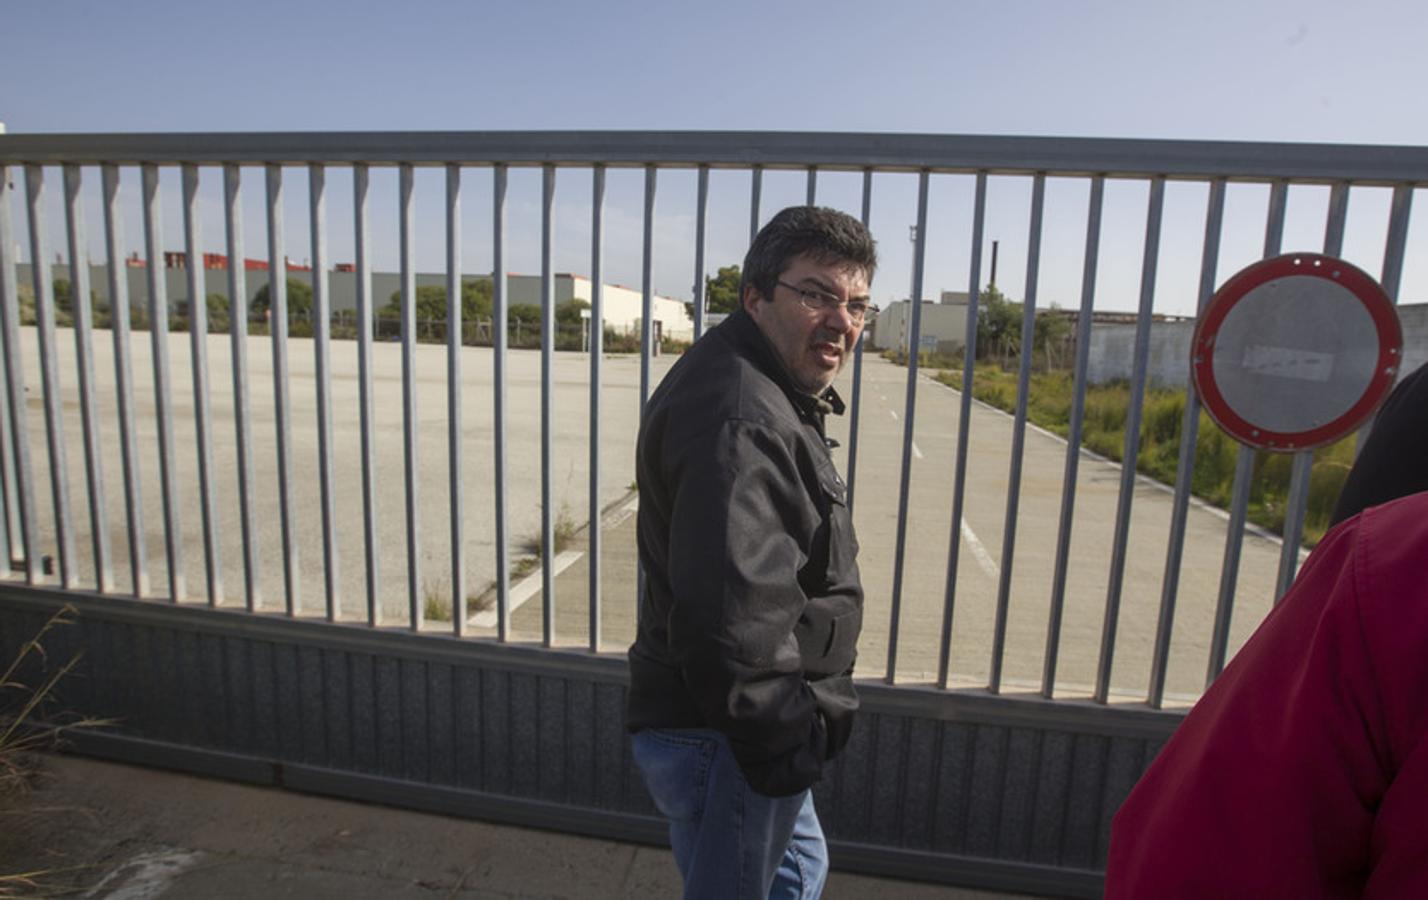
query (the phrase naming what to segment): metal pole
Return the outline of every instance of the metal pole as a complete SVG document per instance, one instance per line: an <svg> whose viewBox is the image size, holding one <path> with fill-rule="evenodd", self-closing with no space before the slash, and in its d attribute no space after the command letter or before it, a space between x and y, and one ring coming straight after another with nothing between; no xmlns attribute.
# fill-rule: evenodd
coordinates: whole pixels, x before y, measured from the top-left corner
<svg viewBox="0 0 1428 900"><path fill-rule="evenodd" d="M890 615L887 665L885 680L890 684L895 683L896 664L910 488L918 364L917 346L920 339L921 303L914 301L911 305L911 350L908 355L903 447ZM914 248L913 293L920 294L925 262L927 209L929 186L929 174L925 169L919 175L917 226L918 239Z"/></svg>
<svg viewBox="0 0 1428 900"><path fill-rule="evenodd" d="M993 694L1000 691L1008 620L1027 415L1032 357L1034 353L1034 331L1045 191L1045 175L1038 174L1034 179L1028 242L1028 262L1023 312L1018 382L1017 403L1014 419L1007 498L991 656L988 688Z"/></svg>
<svg viewBox="0 0 1428 900"><path fill-rule="evenodd" d="M1168 664L1191 487L1200 414L1198 396L1194 390L1187 390L1181 429L1181 438L1174 498L1171 515L1171 528L1163 582L1160 615L1157 627L1147 702L1153 709L1162 707ZM1223 220L1226 180L1218 179L1211 184L1207 209L1197 315L1202 314L1214 292Z"/></svg>
<svg viewBox="0 0 1428 900"><path fill-rule="evenodd" d="M1151 181L1144 246L1140 301L1138 313L1130 398L1126 422L1120 488L1112 542L1112 555L1096 684L1093 699L1098 703L1106 703L1109 695L1132 508L1139 445L1140 427L1149 354L1149 338L1157 268L1164 198L1164 178L1158 177Z"/></svg>
<svg viewBox="0 0 1428 900"><path fill-rule="evenodd" d="M207 336L207 302L202 254L200 249L198 200L199 174L197 167L190 164L182 167L183 187L183 213L189 301L189 330L199 476L199 487L204 549L206 595L210 606L217 606L223 596L221 564L214 508L212 432L208 378Z"/></svg>
<svg viewBox="0 0 1428 900"><path fill-rule="evenodd" d="M92 315L88 242L81 196L82 180L79 165L65 165L64 171L67 229L71 274L77 364L80 395L93 554L96 571L96 587L102 594L113 591L113 581L102 465L103 451L100 441L97 409L94 394L95 377L92 340Z"/></svg>
<svg viewBox="0 0 1428 900"><path fill-rule="evenodd" d="M1041 693L1047 699L1053 699L1070 551L1082 434L1091 326L1094 306L1104 192L1104 177L1097 176L1091 181L1083 271L1081 302L1077 320L1075 378L1068 430L1060 521L1048 621Z"/></svg>
<svg viewBox="0 0 1428 900"><path fill-rule="evenodd" d="M150 338L153 358L155 399L159 440L161 480L170 601L176 603L182 600L185 592L181 542L179 536L178 500L175 479L175 456L170 389L170 372L168 350L168 322L169 310L163 273L163 260L160 218L159 180L157 166L150 164L142 166L144 232L148 260L149 314Z"/></svg>
<svg viewBox="0 0 1428 900"><path fill-rule="evenodd" d="M981 253L985 222L987 174L981 171L976 177L969 277L969 301L965 324L963 373L960 401L957 448L954 469L954 492L939 660L938 685L945 689L949 685L951 644L961 537L966 491L966 475L975 361L977 350L977 323L979 306Z"/></svg>
<svg viewBox="0 0 1428 900"><path fill-rule="evenodd" d="M377 512L375 490L375 466L372 353L373 300L371 262L369 248L369 169L364 163L353 166L354 186L354 226L356 293L358 336L359 395L364 555L366 574L366 601L368 625L375 628L379 623L379 581L377 541Z"/></svg>
<svg viewBox="0 0 1428 900"><path fill-rule="evenodd" d="M312 163L309 167L309 192L312 259L312 316L314 327L314 352L319 449L318 457L325 594L325 614L329 622L337 621L339 610L338 557L336 541L332 454L333 430L331 407L330 336L331 305L326 236L325 187L325 166Z"/></svg>

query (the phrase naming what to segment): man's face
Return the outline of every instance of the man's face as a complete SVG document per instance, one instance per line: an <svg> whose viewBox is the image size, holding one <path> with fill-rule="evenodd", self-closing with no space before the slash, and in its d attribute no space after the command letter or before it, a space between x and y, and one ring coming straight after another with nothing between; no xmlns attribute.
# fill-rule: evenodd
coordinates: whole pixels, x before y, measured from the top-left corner
<svg viewBox="0 0 1428 900"><path fill-rule="evenodd" d="M836 296L845 303L852 301L867 302L869 286L867 275L860 267L840 262L824 263L807 256L797 256L777 279L785 284L775 286L772 296L765 297L752 285L746 289L742 304L775 349L798 389L816 396L829 387L855 346L864 323L853 321L844 305L832 310L814 310L806 307L796 289L815 290Z"/></svg>

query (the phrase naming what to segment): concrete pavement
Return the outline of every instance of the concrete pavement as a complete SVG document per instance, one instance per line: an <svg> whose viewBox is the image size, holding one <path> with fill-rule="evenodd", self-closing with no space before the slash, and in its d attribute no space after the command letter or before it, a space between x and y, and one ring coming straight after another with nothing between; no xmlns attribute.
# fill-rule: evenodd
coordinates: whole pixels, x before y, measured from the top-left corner
<svg viewBox="0 0 1428 900"><path fill-rule="evenodd" d="M361 900L367 898L469 898L473 900L613 900L678 897L679 873L666 849L483 823L193 777L69 756L44 756L40 782L29 793L0 800L0 875L45 870L43 894L126 900L179 900L183 898L301 898L305 900ZM879 897L889 900L994 900L1008 895L834 872L824 893L828 899Z"/></svg>
<svg viewBox="0 0 1428 900"><path fill-rule="evenodd" d="M1005 572L1008 607L1004 687L1022 691L1040 686L1066 455L1066 443L1034 428L1027 430L1013 553L1006 553L1011 417L974 403L968 458L967 495L953 602L951 683L974 686L987 680L997 603ZM897 638L896 678L924 682L936 676L945 608L959 394L925 378L918 389ZM859 671L876 678L887 672L906 396L906 370L866 354L855 512L868 605ZM1057 683L1058 696L1085 696L1095 681L1110 575L1121 467L1083 453L1077 485ZM416 603L450 604L452 547L445 347L417 346ZM409 614L400 346L388 342L374 347L376 593L383 623L402 623ZM1140 478L1134 490L1111 687L1118 698L1144 697L1164 577L1172 496L1163 488ZM479 595L494 578L493 355L488 348L465 348L462 352L463 570L469 594ZM336 614L344 619L366 619L355 342L333 342L332 396ZM293 540L300 614L322 614L325 594L312 340L289 341ZM1190 509L1168 676L1170 702L1189 703L1202 689L1225 544L1226 516L1198 505ZM252 430L252 501L259 607L282 609L283 559L270 340L254 336L246 347ZM507 360L507 543L514 558L529 552L540 525L539 354L513 350ZM213 428L213 499L224 606L243 603L244 583L231 351L228 336L215 335L207 343ZM589 357L562 352L554 360L551 489L555 517L580 525L588 517ZM177 531L188 600L204 601L203 539L188 335L174 334L169 344L176 457L171 464L177 492ZM635 356L605 358L601 405L601 505L618 507L632 486L640 362ZM167 590L162 497L149 335L136 334L132 343L144 541L152 593ZM112 345L107 332L95 333L99 437L115 590L130 590ZM79 586L94 584L89 511L72 333L61 329L58 344L70 506ZM634 590L633 520L627 517L607 527L603 551L602 647L621 650L631 634ZM57 555L34 329L22 329L33 484L41 553ZM1230 646L1237 649L1270 607L1279 543L1251 533L1244 542ZM558 579L556 640L586 643L586 567L577 559ZM515 622L520 637L540 637L540 595L531 596ZM849 420L845 415L830 422L846 470ZM657 383L673 358L651 360L651 381ZM474 632L494 634L487 615ZM839 383L850 394L850 370Z"/></svg>

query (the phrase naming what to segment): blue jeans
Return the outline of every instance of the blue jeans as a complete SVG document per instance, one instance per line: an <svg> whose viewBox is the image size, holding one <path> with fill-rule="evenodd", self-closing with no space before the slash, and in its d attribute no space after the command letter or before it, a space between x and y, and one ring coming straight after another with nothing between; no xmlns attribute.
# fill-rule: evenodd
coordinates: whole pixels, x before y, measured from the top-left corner
<svg viewBox="0 0 1428 900"><path fill-rule="evenodd" d="M672 850L684 881L684 897L750 900L769 898L806 900L819 897L828 873L827 847L809 790L790 797L768 797L753 790L746 781L723 734L707 729L644 729L632 737L633 756L656 806L669 821Z"/></svg>

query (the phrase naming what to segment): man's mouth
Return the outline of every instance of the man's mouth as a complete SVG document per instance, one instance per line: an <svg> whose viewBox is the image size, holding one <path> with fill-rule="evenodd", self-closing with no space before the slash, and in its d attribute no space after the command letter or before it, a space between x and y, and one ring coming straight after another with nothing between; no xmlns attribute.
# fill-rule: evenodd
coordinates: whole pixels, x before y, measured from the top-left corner
<svg viewBox="0 0 1428 900"><path fill-rule="evenodd" d="M816 342L813 347L816 358L826 366L835 367L839 364L842 358L842 348L839 344L831 342Z"/></svg>

